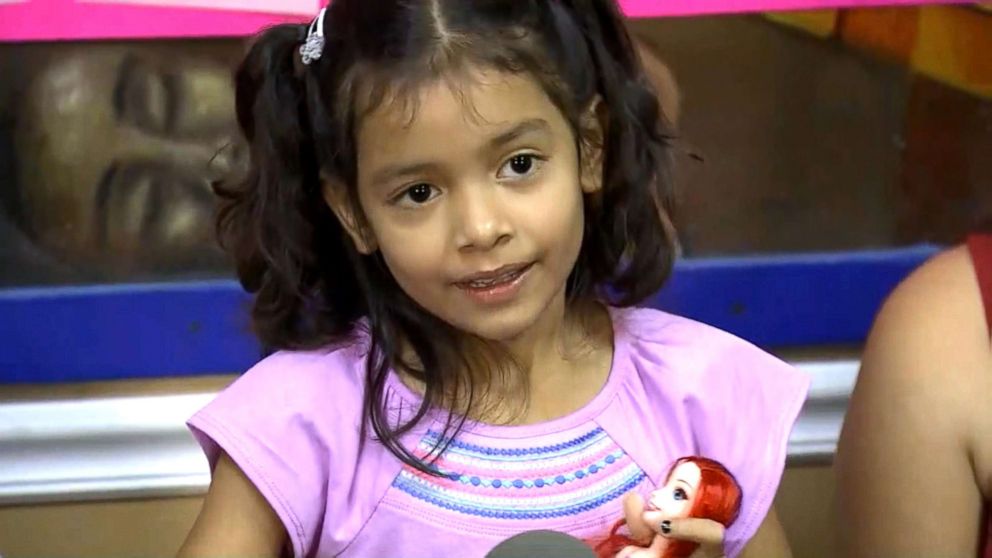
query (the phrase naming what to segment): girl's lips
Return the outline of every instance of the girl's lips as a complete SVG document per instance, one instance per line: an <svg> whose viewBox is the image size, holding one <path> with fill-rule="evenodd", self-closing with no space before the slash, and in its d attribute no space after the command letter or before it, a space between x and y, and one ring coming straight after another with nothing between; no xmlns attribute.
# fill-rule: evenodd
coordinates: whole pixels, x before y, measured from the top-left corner
<svg viewBox="0 0 992 558"><path fill-rule="evenodd" d="M522 272L532 264L530 263L516 263L502 266L493 270L474 273L463 277L454 283L459 286L483 283L495 283L503 279Z"/></svg>
<svg viewBox="0 0 992 558"><path fill-rule="evenodd" d="M509 302L517 296L532 269L532 263L521 266L499 268L503 270L496 274L488 274L487 276L477 275L478 278L467 281L461 281L454 284L473 301L477 303L489 305Z"/></svg>

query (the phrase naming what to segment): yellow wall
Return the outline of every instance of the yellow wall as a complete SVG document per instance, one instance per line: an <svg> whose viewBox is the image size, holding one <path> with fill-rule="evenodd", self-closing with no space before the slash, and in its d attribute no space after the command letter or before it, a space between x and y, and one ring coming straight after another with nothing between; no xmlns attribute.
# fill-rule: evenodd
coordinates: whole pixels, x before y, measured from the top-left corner
<svg viewBox="0 0 992 558"><path fill-rule="evenodd" d="M765 14L772 21L799 29L824 39L837 35L840 41L875 55L902 63L916 72L983 98L992 98L992 29L992 12L988 6L972 6L925 5L774 13Z"/></svg>

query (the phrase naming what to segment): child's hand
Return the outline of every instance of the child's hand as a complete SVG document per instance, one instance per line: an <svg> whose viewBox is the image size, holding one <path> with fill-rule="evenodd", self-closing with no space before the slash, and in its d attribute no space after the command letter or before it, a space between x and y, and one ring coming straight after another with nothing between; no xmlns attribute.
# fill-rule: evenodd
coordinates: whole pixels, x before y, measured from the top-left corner
<svg viewBox="0 0 992 558"><path fill-rule="evenodd" d="M653 527L646 522L644 515L646 506L644 498L635 491L626 495L623 502L626 522L632 539L637 541L644 546L649 546L656 535L656 528L659 522Z"/></svg>
<svg viewBox="0 0 992 558"><path fill-rule="evenodd" d="M662 537L669 540L680 540L698 543L698 547L688 558L725 558L725 553L723 547L725 528L722 524L708 519L696 518L666 518L662 513L649 511L643 513L644 521Z"/></svg>
<svg viewBox="0 0 992 558"><path fill-rule="evenodd" d="M723 546L725 529L722 524L708 519L694 518L674 518L659 511L647 510L644 499L638 493L627 494L624 500L625 517L631 537L642 546L628 546L618 554L616 558L662 558L671 541L680 540L697 543L699 547L687 558L726 558Z"/></svg>

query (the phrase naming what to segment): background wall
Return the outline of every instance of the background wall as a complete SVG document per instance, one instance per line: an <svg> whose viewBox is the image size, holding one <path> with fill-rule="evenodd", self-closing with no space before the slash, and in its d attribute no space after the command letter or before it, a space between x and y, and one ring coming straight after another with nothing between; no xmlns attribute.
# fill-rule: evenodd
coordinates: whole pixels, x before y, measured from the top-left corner
<svg viewBox="0 0 992 558"><path fill-rule="evenodd" d="M758 15L633 21L632 29L653 45L674 74L682 102L679 166L681 202L677 219L687 256L864 249L927 241L954 242L973 224L992 214L992 64L985 48L961 49L961 42L992 38L992 14L967 6L835 11L768 17ZM42 242L47 215L31 213L15 177L25 165L11 138L20 134L43 137L46 123L30 121L20 106L32 97L19 89L54 66L79 45L0 45L0 69L5 76L22 75L0 85L0 265L0 284L11 286L224 275L229 271L212 260L175 268L169 252L140 253L123 260L121 250L92 254L57 250L62 244ZM200 497L0 507L0 552L7 558L155 558L174 555L196 515ZM834 482L828 465L789 467L775 502L797 558L825 558L835 554ZM187 74L203 80L206 66L226 71L244 48L239 40L102 45L88 55L119 56L122 70L139 61L155 69L187 50L204 60ZM64 386L0 386L0 400L195 391L222 387L231 376ZM69 175L63 194L76 192L85 181ZM80 160L93 159L93 153L79 151ZM162 256L151 262L138 256Z"/></svg>

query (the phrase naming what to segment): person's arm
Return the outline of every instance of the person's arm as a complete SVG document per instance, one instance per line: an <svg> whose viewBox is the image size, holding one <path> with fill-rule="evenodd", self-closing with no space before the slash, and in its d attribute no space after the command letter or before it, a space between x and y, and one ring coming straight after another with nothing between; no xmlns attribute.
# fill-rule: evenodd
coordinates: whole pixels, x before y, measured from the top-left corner
<svg viewBox="0 0 992 558"><path fill-rule="evenodd" d="M783 528L778 518L774 507L772 507L755 534L748 542L740 554L739 558L792 558L792 553Z"/></svg>
<svg viewBox="0 0 992 558"><path fill-rule="evenodd" d="M213 472L212 481L200 513L178 555L181 558L227 558L274 558L287 554L287 534L281 521L269 504L237 466L226 454L221 454Z"/></svg>
<svg viewBox="0 0 992 558"><path fill-rule="evenodd" d="M883 306L868 340L858 381L850 402L835 461L838 484L839 535L844 557L912 556L975 557L979 535L982 501L974 468L976 440L991 433L981 417L989 417L992 365L980 294L967 251L959 248L934 258L901 284Z"/></svg>

